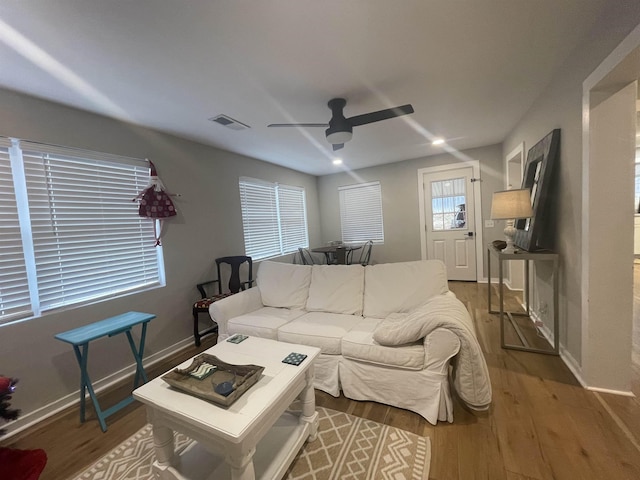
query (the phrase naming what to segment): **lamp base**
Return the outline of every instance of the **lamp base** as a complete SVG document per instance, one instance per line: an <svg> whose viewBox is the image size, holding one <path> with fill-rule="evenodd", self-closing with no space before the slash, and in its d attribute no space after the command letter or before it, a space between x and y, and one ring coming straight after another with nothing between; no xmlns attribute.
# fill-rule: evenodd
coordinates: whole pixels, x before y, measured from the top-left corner
<svg viewBox="0 0 640 480"><path fill-rule="evenodd" d="M503 253L511 254L516 253L520 250L515 246L514 241L516 230L513 224L515 222L512 220L507 221L507 225L504 230L504 234L506 239L507 246L502 250L502 254Z"/></svg>

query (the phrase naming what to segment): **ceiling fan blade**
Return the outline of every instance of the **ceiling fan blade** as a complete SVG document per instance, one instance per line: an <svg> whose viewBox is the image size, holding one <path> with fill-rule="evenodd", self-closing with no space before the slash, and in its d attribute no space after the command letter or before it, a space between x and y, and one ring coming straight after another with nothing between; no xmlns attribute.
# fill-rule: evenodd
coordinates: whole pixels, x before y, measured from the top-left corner
<svg viewBox="0 0 640 480"><path fill-rule="evenodd" d="M342 149L344 146L344 144L333 144L333 151L336 151Z"/></svg>
<svg viewBox="0 0 640 480"><path fill-rule="evenodd" d="M300 127L304 128L307 127L326 127L330 126L326 123L300 123L298 124L270 124L266 126L269 127Z"/></svg>
<svg viewBox="0 0 640 480"><path fill-rule="evenodd" d="M376 122L408 114L414 113L414 110L411 104L400 106L355 116L347 119L352 126L357 126Z"/></svg>

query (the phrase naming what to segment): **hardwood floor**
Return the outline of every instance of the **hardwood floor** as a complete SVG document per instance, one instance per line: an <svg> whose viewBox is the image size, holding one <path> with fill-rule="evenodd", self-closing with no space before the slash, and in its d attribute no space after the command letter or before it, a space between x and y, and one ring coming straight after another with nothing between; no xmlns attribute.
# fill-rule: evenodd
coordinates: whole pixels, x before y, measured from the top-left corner
<svg viewBox="0 0 640 480"><path fill-rule="evenodd" d="M595 393L583 389L558 357L500 349L498 315L487 314L486 284L450 282L450 287L463 302L468 305L477 327L478 336L489 366L493 390L493 403L489 411L480 414L469 412L454 398L454 424L443 423L433 426L414 413L371 402L358 402L317 392L317 404L431 437L432 447L431 480L456 479L525 480L568 479L572 480L625 479L640 479L640 402L635 398ZM143 407L135 404L108 419L108 432L102 433L90 408L88 422L80 425L77 406L11 439L5 447L46 449L49 460L41 480L59 480L68 478L100 457L144 425L146 421ZM209 337L199 349L188 348L147 373L155 376L213 344L216 340ZM104 396L105 405L125 394L129 384ZM517 303L512 297L510 308L516 308Z"/></svg>

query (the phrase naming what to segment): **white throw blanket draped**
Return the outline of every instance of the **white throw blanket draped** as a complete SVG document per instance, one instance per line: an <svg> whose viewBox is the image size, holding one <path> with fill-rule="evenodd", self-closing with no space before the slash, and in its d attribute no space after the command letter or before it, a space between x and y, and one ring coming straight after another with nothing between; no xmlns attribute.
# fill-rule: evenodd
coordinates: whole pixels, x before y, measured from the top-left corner
<svg viewBox="0 0 640 480"><path fill-rule="evenodd" d="M453 385L460 398L471 408L478 410L486 409L491 402L492 394L490 379L485 359L477 339L471 318L463 303L453 296L439 295L429 299L426 303L409 313L396 313L392 314L379 324L373 335L374 340L382 345L391 346L403 345L420 340L436 328L445 328L457 335L461 343L461 349L452 361L453 371Z"/></svg>

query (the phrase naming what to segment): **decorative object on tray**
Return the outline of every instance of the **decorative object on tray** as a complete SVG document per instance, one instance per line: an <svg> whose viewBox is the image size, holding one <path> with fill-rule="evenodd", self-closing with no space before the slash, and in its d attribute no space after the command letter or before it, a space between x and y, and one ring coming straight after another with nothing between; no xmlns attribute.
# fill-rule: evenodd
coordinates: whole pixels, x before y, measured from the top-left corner
<svg viewBox="0 0 640 480"><path fill-rule="evenodd" d="M232 404L253 385L260 379L264 367L255 365L235 365L224 362L215 356L204 353L194 358L192 364L186 369L177 368L163 376L163 380L173 387L190 394L226 407ZM206 371L202 378L198 378L195 373Z"/></svg>

